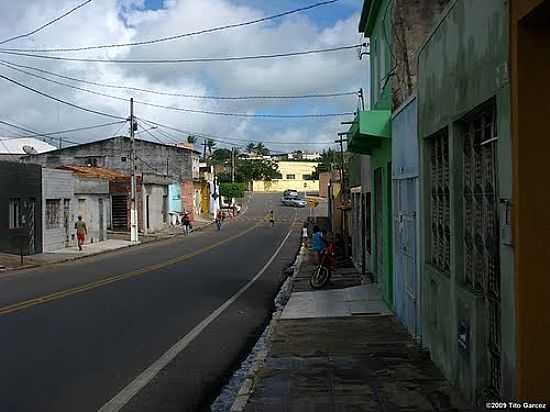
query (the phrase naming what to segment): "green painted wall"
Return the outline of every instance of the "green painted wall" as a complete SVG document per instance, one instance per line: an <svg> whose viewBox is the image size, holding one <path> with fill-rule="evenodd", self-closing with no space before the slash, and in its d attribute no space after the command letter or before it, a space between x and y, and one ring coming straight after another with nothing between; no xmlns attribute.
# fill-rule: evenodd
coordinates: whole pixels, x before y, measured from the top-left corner
<svg viewBox="0 0 550 412"><path fill-rule="evenodd" d="M480 396L487 383L486 334L487 329L485 307L482 298L463 286L460 280L463 274L462 203L462 130L457 121L480 105L493 99L496 103L498 130L498 199L511 199L511 152L508 65L508 12L506 2L499 0L456 0L451 2L434 31L418 54L418 126L421 168L421 236L421 248L423 287L423 343L430 349L432 358L450 380L459 386L470 400ZM441 274L427 262L426 245L430 228L425 223L430 221L427 208L429 197L426 179L428 175L427 138L444 128L448 129L451 167L450 183L451 209L451 274ZM501 288L501 311L503 399L513 399L515 358L515 327L513 285L513 249L502 238L500 244ZM467 355L459 350L457 339L458 321L466 318L470 320L471 338ZM501 226L501 237L507 228Z"/></svg>
<svg viewBox="0 0 550 412"><path fill-rule="evenodd" d="M372 252L369 270L377 275L377 279L382 290L384 299L389 306L393 309L393 279L392 226L391 171L391 140L387 140L387 143L383 143L379 148L375 150L371 156L371 162L372 214ZM378 254L375 234L376 224L375 225L376 214L375 206L377 203L374 176L374 171L379 168L383 168L382 183L383 227L383 260L384 264L382 273L379 271L375 272L373 257Z"/></svg>
<svg viewBox="0 0 550 412"><path fill-rule="evenodd" d="M366 22L365 35L370 39L370 57L371 85L370 108L374 110L391 110L392 83L389 74L391 70L392 24L392 0L374 0L370 2L370 11ZM372 202L371 223L372 253L368 265L371 272L375 271L373 257L377 254L375 238L375 216L376 194L374 188L374 169L383 168L382 185L383 223L383 258L384 264L382 273L376 273L378 282L383 291L384 299L389 306L393 307L392 221L391 178L391 139L391 135L389 139L384 139L380 146L372 151L371 158L371 178Z"/></svg>

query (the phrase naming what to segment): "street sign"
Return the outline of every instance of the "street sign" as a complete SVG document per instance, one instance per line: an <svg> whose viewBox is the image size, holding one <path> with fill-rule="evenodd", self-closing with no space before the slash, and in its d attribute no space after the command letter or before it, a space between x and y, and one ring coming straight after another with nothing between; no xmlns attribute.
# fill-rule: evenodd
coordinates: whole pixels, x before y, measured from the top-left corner
<svg viewBox="0 0 550 412"><path fill-rule="evenodd" d="M315 199L306 199L308 207L310 208L314 208L318 206L319 205L319 201Z"/></svg>

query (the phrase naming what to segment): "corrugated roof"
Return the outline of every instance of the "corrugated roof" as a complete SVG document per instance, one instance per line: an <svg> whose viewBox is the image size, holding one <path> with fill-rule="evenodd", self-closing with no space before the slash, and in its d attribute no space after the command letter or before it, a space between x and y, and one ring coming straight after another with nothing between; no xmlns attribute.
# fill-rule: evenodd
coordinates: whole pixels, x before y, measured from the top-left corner
<svg viewBox="0 0 550 412"><path fill-rule="evenodd" d="M8 138L6 139L0 138L0 154L4 154L23 155L30 154L28 151L34 149L38 154L52 151L57 149L56 147L45 142L34 138ZM24 147L28 147L27 153L24 149Z"/></svg>
<svg viewBox="0 0 550 412"><path fill-rule="evenodd" d="M101 178L110 180L125 179L129 177L129 176L120 172L116 170L106 168L98 167L91 167L75 165L67 165L58 167L58 169L67 170L71 171L80 176L86 177L90 177Z"/></svg>

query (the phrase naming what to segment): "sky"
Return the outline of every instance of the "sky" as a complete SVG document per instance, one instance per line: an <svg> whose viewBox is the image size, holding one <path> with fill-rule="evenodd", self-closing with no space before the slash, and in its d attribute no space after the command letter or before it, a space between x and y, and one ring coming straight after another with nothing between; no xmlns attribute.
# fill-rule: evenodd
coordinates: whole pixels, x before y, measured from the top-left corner
<svg viewBox="0 0 550 412"><path fill-rule="evenodd" d="M120 64L69 62L0 54L0 62L18 64L88 81L167 92L203 96L294 95L356 91L367 86L367 61L359 59L356 49L334 53L264 60L178 64ZM72 14L31 36L3 44L0 48L60 48L142 41L255 19L316 3L316 0L94 0ZM340 0L335 3L268 22L150 45L52 54L62 56L119 59L160 59L239 56L277 53L334 47L360 43L361 37L356 28L363 0ZM275 119L220 116L167 110L136 103L134 109L140 118L170 126L182 132L161 128L145 131L146 125L139 124L140 138L168 143L186 140L186 133L207 134L219 138L218 147L243 146L250 142L263 142L275 152L285 152L299 149L310 151L326 148L336 137L336 133L346 129L339 122L351 120L351 116L307 119ZM23 70L76 86L126 99L131 98L159 105L209 111L254 114L310 114L354 112L358 104L356 95L327 99L287 100L208 100L107 88L57 78L28 69ZM9 122L42 133L102 124L115 121L101 115L85 112L52 100L0 78L0 121ZM77 5L81 0L23 0L16 2L0 2L0 40L31 31ZM27 86L82 107L127 118L130 103L64 87L0 65L0 74ZM127 126L121 124L62 135L66 140L84 142L127 133ZM0 136L7 137L26 134L0 123Z"/></svg>

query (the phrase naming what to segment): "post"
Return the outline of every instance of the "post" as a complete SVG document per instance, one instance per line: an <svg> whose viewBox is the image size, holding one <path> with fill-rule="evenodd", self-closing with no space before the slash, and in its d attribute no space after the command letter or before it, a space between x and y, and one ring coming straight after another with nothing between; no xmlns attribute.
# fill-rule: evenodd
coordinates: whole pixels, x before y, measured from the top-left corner
<svg viewBox="0 0 550 412"><path fill-rule="evenodd" d="M235 162L234 151L234 147L232 147L231 150L231 163L232 183L236 182L235 181Z"/></svg>
<svg viewBox="0 0 550 412"><path fill-rule="evenodd" d="M138 234L137 219L136 196L136 186L135 163L135 145L134 132L135 134L134 123L133 98L130 98L130 129L131 151L130 156L131 178L131 206L130 215L131 243L139 243Z"/></svg>
<svg viewBox="0 0 550 412"><path fill-rule="evenodd" d="M361 101L361 110L364 111L365 109L364 95L363 88L360 88L359 92L359 96Z"/></svg>
<svg viewBox="0 0 550 412"><path fill-rule="evenodd" d="M343 143L348 140L343 138L344 134L339 134L339 139L335 142L340 144L340 179L341 183L340 187L341 193L341 206L343 206L344 196L346 188L345 187L344 159L344 154ZM343 207L341 209L341 222L342 238L344 245L344 257L348 258L348 249L347 236L345 236L345 232L344 228L345 224L345 215Z"/></svg>

